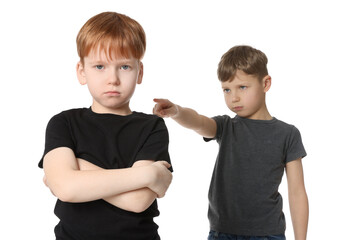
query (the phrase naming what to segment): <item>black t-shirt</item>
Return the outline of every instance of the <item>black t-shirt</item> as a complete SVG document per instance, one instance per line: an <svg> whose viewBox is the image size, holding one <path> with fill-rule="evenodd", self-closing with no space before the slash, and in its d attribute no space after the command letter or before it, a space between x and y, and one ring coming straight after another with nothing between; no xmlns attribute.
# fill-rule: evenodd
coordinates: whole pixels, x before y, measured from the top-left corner
<svg viewBox="0 0 346 240"><path fill-rule="evenodd" d="M73 150L76 157L86 160L104 169L118 169L131 167L137 160L164 160L170 163L170 159L168 151L168 131L162 118L152 115L136 112L126 116L122 116L111 114L99 114L92 112L91 108L81 108L68 110L56 115L49 121L46 132L46 138L44 154L39 163L39 167L43 168L43 157L50 151L59 147L67 147ZM135 213L123 210L112 205L101 199L95 201L80 203L72 203L62 202L58 198L54 212L61 222L55 228L56 239L61 239L104 240L108 239L141 240L152 240L160 239L157 230L158 226L154 223L153 218L159 215L156 199L148 209L141 213Z"/></svg>
<svg viewBox="0 0 346 240"><path fill-rule="evenodd" d="M255 120L238 117L233 118L226 115L212 118L217 122L217 133L214 139L219 143L219 150L209 190L209 209L208 214L211 230L232 234L252 236L262 236L282 234L285 232L285 219L282 209L282 198L278 190L284 171L285 165L289 162L306 156L300 133L297 128L275 118L271 120Z"/></svg>

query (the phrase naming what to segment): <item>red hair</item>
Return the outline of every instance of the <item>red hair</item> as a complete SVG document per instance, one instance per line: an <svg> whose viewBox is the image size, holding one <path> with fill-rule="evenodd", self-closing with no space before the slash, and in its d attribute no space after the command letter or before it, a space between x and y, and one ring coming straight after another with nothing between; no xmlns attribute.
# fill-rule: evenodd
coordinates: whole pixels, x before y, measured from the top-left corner
<svg viewBox="0 0 346 240"><path fill-rule="evenodd" d="M84 63L84 59L93 49L93 51L97 50L102 51L112 60L112 56L129 58L133 57L139 60L143 58L146 47L146 38L144 30L138 22L125 15L114 12L103 12L89 19L83 26L78 33L76 41L78 54L82 63Z"/></svg>

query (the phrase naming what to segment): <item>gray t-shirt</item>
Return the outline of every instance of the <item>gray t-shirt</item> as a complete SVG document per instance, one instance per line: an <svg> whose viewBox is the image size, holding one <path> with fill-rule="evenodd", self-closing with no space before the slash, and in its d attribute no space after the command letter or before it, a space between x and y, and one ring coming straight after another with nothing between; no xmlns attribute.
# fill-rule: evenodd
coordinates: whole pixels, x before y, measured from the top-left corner
<svg viewBox="0 0 346 240"><path fill-rule="evenodd" d="M238 116L234 118L225 115L213 117L217 124L217 133L214 139L219 143L219 152L217 157L209 191L209 209L208 214L211 230L231 234L254 236L261 236L281 234L285 233L285 219L282 209L282 198L278 190L284 171L286 163L307 156L298 129L275 118L271 120L254 120L242 118ZM213 139L204 139L208 142Z"/></svg>

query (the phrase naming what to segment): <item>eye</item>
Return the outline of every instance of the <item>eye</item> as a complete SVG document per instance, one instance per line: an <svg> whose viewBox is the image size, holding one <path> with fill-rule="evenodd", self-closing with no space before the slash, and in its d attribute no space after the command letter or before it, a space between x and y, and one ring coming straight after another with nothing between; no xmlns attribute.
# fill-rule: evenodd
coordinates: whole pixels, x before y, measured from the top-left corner
<svg viewBox="0 0 346 240"><path fill-rule="evenodd" d="M223 89L223 92L226 93L230 93L232 91L229 89Z"/></svg>
<svg viewBox="0 0 346 240"><path fill-rule="evenodd" d="M130 69L130 66L128 65L123 65L122 64L121 69L126 70Z"/></svg>
<svg viewBox="0 0 346 240"><path fill-rule="evenodd" d="M104 68L104 66L102 65L96 65L95 68L99 70L103 70Z"/></svg>
<svg viewBox="0 0 346 240"><path fill-rule="evenodd" d="M240 86L240 89L243 90L247 89L247 86Z"/></svg>

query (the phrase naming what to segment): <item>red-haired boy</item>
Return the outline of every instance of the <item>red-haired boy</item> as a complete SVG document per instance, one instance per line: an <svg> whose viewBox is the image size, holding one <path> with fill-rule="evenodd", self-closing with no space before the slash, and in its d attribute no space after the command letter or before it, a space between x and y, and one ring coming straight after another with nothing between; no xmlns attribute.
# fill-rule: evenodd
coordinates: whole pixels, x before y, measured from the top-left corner
<svg viewBox="0 0 346 240"><path fill-rule="evenodd" d="M163 197L171 182L172 178L168 148L168 133L163 118L130 110L129 103L137 85L143 81L143 65L141 61L146 47L146 40L144 30L136 21L124 15L113 12L104 12L93 17L84 24L77 37L77 47L80 60L77 65L77 74L79 82L83 85L87 85L93 100L90 108L71 109L57 114L49 121L46 132L45 152L38 166L44 168L46 184L57 198L55 214L61 220L55 228L56 239L91 239L156 240L160 239L153 218L159 215L156 198Z"/></svg>

